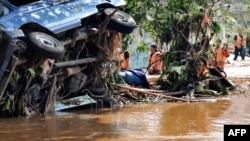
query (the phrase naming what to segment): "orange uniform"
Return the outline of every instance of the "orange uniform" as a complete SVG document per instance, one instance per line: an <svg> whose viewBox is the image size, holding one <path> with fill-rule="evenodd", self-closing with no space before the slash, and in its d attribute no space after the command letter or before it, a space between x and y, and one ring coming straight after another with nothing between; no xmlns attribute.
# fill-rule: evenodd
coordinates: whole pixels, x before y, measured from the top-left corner
<svg viewBox="0 0 250 141"><path fill-rule="evenodd" d="M129 56L129 52L127 51L124 52L119 55L119 57L121 61L120 65L122 70L125 70L129 68L130 67Z"/></svg>
<svg viewBox="0 0 250 141"><path fill-rule="evenodd" d="M154 52L156 53L151 53L148 58L149 58L149 74L160 74L162 67L162 63L160 57L161 53L159 52Z"/></svg>
<svg viewBox="0 0 250 141"><path fill-rule="evenodd" d="M206 64L202 63L199 69L199 76L200 78L205 77L206 74L210 72L209 71L208 68Z"/></svg>
<svg viewBox="0 0 250 141"><path fill-rule="evenodd" d="M225 48L221 47L218 48L217 47L214 51L214 52L216 59L214 60L213 61L211 65L215 67L221 67L223 70L225 66L225 62L228 57L229 57L229 53Z"/></svg>

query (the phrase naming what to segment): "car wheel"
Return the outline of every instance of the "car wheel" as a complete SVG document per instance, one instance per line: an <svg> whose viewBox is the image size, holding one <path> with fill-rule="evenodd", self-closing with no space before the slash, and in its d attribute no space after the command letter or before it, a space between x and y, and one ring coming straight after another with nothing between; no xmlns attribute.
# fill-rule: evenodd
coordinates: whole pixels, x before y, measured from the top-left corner
<svg viewBox="0 0 250 141"><path fill-rule="evenodd" d="M132 32L135 28L136 27L136 23L132 17L126 13L120 10L118 10L118 11L114 13L114 14L111 18L107 26L108 29L110 29L123 33L128 34ZM113 13L116 9L112 8L106 8L105 10L104 8L103 16L103 20L105 20L109 15Z"/></svg>
<svg viewBox="0 0 250 141"><path fill-rule="evenodd" d="M65 50L63 45L59 40L52 36L45 33L39 32L32 32L28 33L28 40L30 44L29 48L33 51L39 53L39 55L50 58L55 59L60 59L64 56Z"/></svg>

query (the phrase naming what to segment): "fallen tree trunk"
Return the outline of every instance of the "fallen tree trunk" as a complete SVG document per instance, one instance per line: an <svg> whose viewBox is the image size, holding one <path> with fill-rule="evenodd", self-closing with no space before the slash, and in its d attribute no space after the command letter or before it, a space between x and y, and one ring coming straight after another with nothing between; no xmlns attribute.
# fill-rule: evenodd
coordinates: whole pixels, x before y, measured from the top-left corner
<svg viewBox="0 0 250 141"><path fill-rule="evenodd" d="M181 101L185 102L189 102L191 101L186 99L180 98L179 98L167 95L168 94L162 94L150 92L145 90L146 89L138 88L130 87L118 84L111 84L111 86L119 87L120 88L127 89L129 90L138 92L143 93L150 95L161 96L161 97L173 100ZM175 92L170 92L173 93Z"/></svg>

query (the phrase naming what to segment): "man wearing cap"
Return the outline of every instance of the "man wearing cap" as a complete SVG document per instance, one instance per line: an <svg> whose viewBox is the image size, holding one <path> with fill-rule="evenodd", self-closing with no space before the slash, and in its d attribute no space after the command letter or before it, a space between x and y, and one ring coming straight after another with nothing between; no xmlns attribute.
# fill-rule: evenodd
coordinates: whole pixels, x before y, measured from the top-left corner
<svg viewBox="0 0 250 141"><path fill-rule="evenodd" d="M148 59L149 57L148 73L150 75L156 75L161 73L161 67L162 65L160 55L162 54L157 50L157 46L155 45L150 45L150 53Z"/></svg>

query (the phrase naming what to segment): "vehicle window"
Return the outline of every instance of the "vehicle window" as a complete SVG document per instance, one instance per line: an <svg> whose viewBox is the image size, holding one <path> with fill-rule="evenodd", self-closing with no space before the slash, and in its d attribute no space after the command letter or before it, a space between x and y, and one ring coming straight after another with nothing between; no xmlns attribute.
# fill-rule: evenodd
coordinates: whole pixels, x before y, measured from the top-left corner
<svg viewBox="0 0 250 141"><path fill-rule="evenodd" d="M5 7L1 2L0 4L0 16L7 15L5 14L9 13L9 9Z"/></svg>
<svg viewBox="0 0 250 141"><path fill-rule="evenodd" d="M40 1L38 0L9 0L10 3L18 7L19 6L27 4L34 2Z"/></svg>

